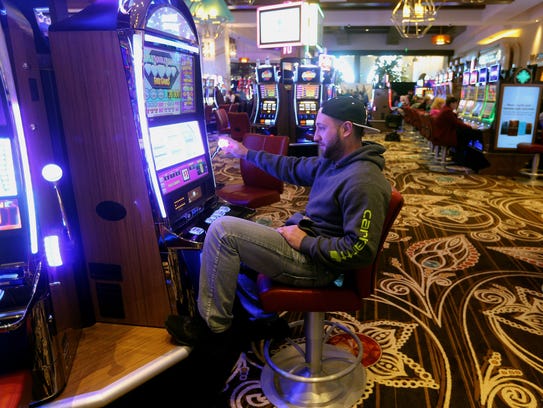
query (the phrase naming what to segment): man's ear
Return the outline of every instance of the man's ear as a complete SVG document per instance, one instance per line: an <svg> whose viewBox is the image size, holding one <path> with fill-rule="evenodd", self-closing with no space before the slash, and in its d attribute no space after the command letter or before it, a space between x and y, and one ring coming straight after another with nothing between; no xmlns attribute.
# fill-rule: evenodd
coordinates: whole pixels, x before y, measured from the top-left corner
<svg viewBox="0 0 543 408"><path fill-rule="evenodd" d="M344 134L350 135L353 131L353 123L349 121L345 121L347 122L343 122L342 126L344 131Z"/></svg>

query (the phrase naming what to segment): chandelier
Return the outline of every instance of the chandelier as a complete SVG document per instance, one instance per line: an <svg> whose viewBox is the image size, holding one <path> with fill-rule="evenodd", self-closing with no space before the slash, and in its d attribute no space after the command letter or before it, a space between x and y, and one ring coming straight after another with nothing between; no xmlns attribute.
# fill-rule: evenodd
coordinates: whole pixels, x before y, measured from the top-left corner
<svg viewBox="0 0 543 408"><path fill-rule="evenodd" d="M437 12L434 4L432 0L400 0L392 12L391 20L402 38L421 38L426 34L433 24L435 20Z"/></svg>
<svg viewBox="0 0 543 408"><path fill-rule="evenodd" d="M233 17L224 0L197 0L195 1L190 1L189 8L201 37L214 40L218 38L222 32L226 23L233 21Z"/></svg>

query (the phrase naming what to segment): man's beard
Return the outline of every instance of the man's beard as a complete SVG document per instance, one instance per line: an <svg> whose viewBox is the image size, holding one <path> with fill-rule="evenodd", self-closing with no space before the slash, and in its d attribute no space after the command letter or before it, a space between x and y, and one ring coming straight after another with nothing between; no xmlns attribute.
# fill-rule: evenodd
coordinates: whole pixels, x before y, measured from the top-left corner
<svg viewBox="0 0 543 408"><path fill-rule="evenodd" d="M334 143L330 145L324 146L324 148L322 151L322 156L325 158L332 160L339 160L343 155L343 149L340 140L339 132L338 130Z"/></svg>

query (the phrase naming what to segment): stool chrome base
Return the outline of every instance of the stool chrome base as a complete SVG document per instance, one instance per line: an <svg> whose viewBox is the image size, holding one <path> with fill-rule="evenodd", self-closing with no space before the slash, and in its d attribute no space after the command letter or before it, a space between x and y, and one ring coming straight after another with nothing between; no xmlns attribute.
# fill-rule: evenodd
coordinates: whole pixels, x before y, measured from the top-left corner
<svg viewBox="0 0 543 408"><path fill-rule="evenodd" d="M268 365L264 367L261 377L262 390L270 402L279 408L287 407L291 408L312 407L346 408L351 407L358 401L365 389L366 381L366 374L363 364L358 362L358 367L346 375L334 381L315 383L303 383L285 378L275 373L273 369ZM274 362L283 368L288 367L293 374L310 377L309 370L302 355L292 345L273 355ZM327 360L322 361L322 374L325 375L343 370L354 358L350 352L331 345L324 345L324 352Z"/></svg>
<svg viewBox="0 0 543 408"><path fill-rule="evenodd" d="M271 340L266 341L264 348L264 355L266 363L261 375L261 381L262 389L267 398L278 408L326 407L333 408L341 408L352 407L364 393L366 384L366 378L365 369L362 363L363 345L358 335L340 323L324 319L324 312L306 312L305 319L290 323L291 327L304 325L305 337L305 343L299 344L291 339L287 339L289 344L272 356L270 352ZM349 350L327 343L334 329L349 336L356 343L355 355Z"/></svg>

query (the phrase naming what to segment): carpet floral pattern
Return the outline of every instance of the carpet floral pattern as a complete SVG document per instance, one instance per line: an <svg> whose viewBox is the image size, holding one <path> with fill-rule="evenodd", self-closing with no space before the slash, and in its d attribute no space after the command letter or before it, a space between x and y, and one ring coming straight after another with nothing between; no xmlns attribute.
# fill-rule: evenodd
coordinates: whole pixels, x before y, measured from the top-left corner
<svg viewBox="0 0 543 408"><path fill-rule="evenodd" d="M524 407L535 408L543 405L543 182L530 182L521 176L517 178L471 174L464 172L435 171L426 147L414 134L402 136L402 142L384 142L384 134L371 137L387 146L385 175L404 197L405 204L388 237L374 293L366 300L363 308L353 315L333 311L328 316L373 339L380 349L378 359L366 367L367 384L360 384L365 390L355 407ZM263 363L262 344L258 343L240 355L224 390L231 408L272 407L261 390L260 374ZM258 209L254 221L278 227L291 213L305 207L308 189L286 185L281 202ZM237 160L218 155L216 159L216 177L218 183L240 182ZM286 314L289 320L301 317Z"/></svg>

